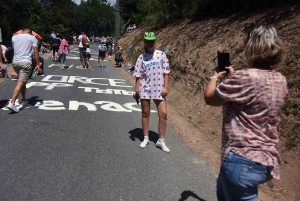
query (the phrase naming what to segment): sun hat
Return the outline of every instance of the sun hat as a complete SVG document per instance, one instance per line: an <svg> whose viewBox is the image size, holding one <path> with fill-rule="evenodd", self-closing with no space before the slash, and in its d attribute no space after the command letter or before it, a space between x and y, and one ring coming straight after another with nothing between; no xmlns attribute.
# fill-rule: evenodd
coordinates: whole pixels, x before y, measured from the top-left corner
<svg viewBox="0 0 300 201"><path fill-rule="evenodd" d="M147 40L156 40L156 36L155 36L154 32L145 32L144 35L144 39Z"/></svg>

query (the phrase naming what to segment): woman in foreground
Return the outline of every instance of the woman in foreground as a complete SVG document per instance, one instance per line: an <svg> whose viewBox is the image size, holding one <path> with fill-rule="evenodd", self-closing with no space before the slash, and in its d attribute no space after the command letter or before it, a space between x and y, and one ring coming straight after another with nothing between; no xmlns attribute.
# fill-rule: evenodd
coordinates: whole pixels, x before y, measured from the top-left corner
<svg viewBox="0 0 300 201"><path fill-rule="evenodd" d="M234 72L233 67L228 67L229 71L228 77L221 83L217 86L218 78L226 74L226 72L214 72L206 88L204 97L207 104L213 106L223 106L222 145L220 172L217 181L217 197L219 201L235 201L244 200L251 201L258 200L258 185L270 181L273 177L280 180L280 165L281 163L277 147L279 140L277 129L281 109L283 105L288 92L286 79L283 75L276 71L276 67L284 61L285 57L285 48L274 27L259 26L250 32L245 42L245 55L248 68Z"/></svg>

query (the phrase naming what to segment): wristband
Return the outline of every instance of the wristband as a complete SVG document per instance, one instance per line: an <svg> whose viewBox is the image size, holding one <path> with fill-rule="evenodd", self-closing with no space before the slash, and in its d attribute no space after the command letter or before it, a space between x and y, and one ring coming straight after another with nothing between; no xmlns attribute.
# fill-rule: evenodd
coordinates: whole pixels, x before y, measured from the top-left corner
<svg viewBox="0 0 300 201"><path fill-rule="evenodd" d="M219 79L215 76L211 76L210 79L214 78L214 79L218 80Z"/></svg>

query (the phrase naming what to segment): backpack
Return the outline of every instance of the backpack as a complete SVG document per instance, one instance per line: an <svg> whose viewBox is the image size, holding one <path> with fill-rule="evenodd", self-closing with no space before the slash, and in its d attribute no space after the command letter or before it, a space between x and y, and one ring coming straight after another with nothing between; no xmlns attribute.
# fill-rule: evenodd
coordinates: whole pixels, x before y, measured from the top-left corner
<svg viewBox="0 0 300 201"><path fill-rule="evenodd" d="M60 39L58 38L54 38L53 41L53 46L55 47L59 47L60 43Z"/></svg>
<svg viewBox="0 0 300 201"><path fill-rule="evenodd" d="M100 46L100 51L105 52L106 50L106 46L102 44Z"/></svg>
<svg viewBox="0 0 300 201"><path fill-rule="evenodd" d="M87 45L86 43L89 42L87 40L87 36L85 35L83 36L81 42L82 40L82 44L84 48L87 48L86 44Z"/></svg>

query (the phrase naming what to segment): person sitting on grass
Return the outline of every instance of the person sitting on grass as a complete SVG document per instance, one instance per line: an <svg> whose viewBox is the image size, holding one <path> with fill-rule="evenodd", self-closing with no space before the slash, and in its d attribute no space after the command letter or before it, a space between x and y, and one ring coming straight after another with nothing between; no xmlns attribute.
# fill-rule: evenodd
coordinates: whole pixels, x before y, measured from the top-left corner
<svg viewBox="0 0 300 201"><path fill-rule="evenodd" d="M118 67L122 67L122 64L126 63L125 62L125 57L123 55L122 50L123 50L121 46L119 46L117 51L115 53L115 62L116 62L115 66Z"/></svg>

